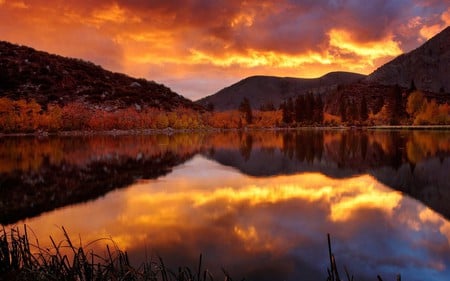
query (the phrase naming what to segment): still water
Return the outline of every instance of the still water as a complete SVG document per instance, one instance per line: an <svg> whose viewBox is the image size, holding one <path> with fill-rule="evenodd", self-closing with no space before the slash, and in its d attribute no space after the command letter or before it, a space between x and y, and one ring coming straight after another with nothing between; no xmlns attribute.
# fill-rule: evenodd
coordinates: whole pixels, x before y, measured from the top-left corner
<svg viewBox="0 0 450 281"><path fill-rule="evenodd" d="M118 247L126 251L136 265L146 259L161 256L169 267L187 266L195 268L201 253L206 265L218 280L223 279L222 267L235 279L258 280L325 280L329 261L326 234L330 233L338 267L342 275L344 266L358 280L375 280L378 273L385 280L395 280L397 274L401 274L402 280L449 280L450 273L450 132L406 131L363 131L305 130L294 132L276 132L272 131L130 136L53 137L45 138L0 138L0 223L6 227L28 225L42 246L49 242L49 234L57 241L63 241L62 225L75 240L84 245L99 238L111 238ZM105 244L112 240L102 240L89 245L102 253Z"/></svg>

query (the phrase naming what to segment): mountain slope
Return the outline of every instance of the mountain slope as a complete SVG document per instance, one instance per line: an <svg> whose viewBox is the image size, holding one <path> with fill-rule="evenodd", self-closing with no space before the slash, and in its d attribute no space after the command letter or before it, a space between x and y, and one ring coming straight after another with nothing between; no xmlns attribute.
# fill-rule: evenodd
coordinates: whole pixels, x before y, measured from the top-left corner
<svg viewBox="0 0 450 281"><path fill-rule="evenodd" d="M130 77L123 74L113 73L86 61L54 55L27 47L0 41L0 97L7 97L11 99L34 99L39 103L44 106L50 103L56 103L64 105L70 102L80 102L93 107L113 110L130 106L134 106L138 108L153 107L169 110L178 107L201 108L191 101L173 92L163 85L150 81Z"/></svg>
<svg viewBox="0 0 450 281"><path fill-rule="evenodd" d="M337 88L338 85L351 83L360 80L365 77L364 75L346 72L331 72L319 78L307 79L299 78L264 76L255 76L249 77L221 90L215 94L204 98L197 101L198 104L205 106L212 103L217 110L224 110L237 109L244 97L249 99L251 106L256 109L262 106L270 103L277 107L285 99L309 92L322 94Z"/></svg>
<svg viewBox="0 0 450 281"><path fill-rule="evenodd" d="M421 90L437 93L440 92L450 93L450 26L445 29L418 48L408 53L402 55L387 63L376 70L364 80L373 83L377 83L385 85L393 85L397 84L402 87L410 87L412 81L414 81L416 87Z"/></svg>

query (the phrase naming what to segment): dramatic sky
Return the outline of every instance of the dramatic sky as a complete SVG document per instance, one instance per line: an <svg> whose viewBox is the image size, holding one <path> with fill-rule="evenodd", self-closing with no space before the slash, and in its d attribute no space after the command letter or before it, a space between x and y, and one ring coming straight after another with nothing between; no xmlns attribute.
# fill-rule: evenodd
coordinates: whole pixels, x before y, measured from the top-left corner
<svg viewBox="0 0 450 281"><path fill-rule="evenodd" d="M247 76L260 74L282 76L307 77L317 77L331 71L351 71L367 74L399 54L412 50L450 24L450 0L281 0L277 1L261 0L100 0L96 1L80 0L74 1L52 0L0 0L0 39L63 55L92 61L107 69L164 83L175 91L194 100L213 93Z"/></svg>

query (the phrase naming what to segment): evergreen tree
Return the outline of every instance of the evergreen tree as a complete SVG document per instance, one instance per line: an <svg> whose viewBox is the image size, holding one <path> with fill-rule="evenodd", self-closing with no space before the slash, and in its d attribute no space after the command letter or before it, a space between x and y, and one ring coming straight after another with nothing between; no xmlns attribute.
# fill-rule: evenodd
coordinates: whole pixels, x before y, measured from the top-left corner
<svg viewBox="0 0 450 281"><path fill-rule="evenodd" d="M324 115L323 113L324 105L321 97L318 95L315 101L314 117L314 121L320 124L323 123Z"/></svg>
<svg viewBox="0 0 450 281"><path fill-rule="evenodd" d="M355 103L352 99L349 103L348 109L349 111L347 116L352 122L353 123L358 120L358 111Z"/></svg>
<svg viewBox="0 0 450 281"><path fill-rule="evenodd" d="M313 94L311 92L307 94L305 98L305 119L308 124L312 124L314 120L314 111L315 103Z"/></svg>
<svg viewBox="0 0 450 281"><path fill-rule="evenodd" d="M303 95L298 95L295 101L295 121L299 123L304 122L305 120L305 114L304 108L305 100Z"/></svg>
<svg viewBox="0 0 450 281"><path fill-rule="evenodd" d="M289 114L287 110L287 106L286 102L284 102L280 104L280 108L282 112L282 123L287 124L289 123Z"/></svg>
<svg viewBox="0 0 450 281"><path fill-rule="evenodd" d="M282 119L283 123L288 124L292 123L293 122L294 110L294 104L292 98L290 98L280 106L282 110Z"/></svg>
<svg viewBox="0 0 450 281"><path fill-rule="evenodd" d="M411 81L410 87L408 92L410 93L416 91L417 89L413 78ZM398 87L398 83L396 86Z"/></svg>
<svg viewBox="0 0 450 281"><path fill-rule="evenodd" d="M212 112L214 111L214 104L210 102L208 102L208 104L206 106L207 111Z"/></svg>
<svg viewBox="0 0 450 281"><path fill-rule="evenodd" d="M404 116L405 116L405 110L403 104L403 100L401 88L397 85L395 85L393 89L391 91L391 97L392 103L391 114L390 119L391 117L390 123L393 125L399 124L399 120ZM412 83L415 89L414 81L412 81Z"/></svg>
<svg viewBox="0 0 450 281"><path fill-rule="evenodd" d="M260 111L275 111L275 107L272 101L269 101L265 103L260 106Z"/></svg>
<svg viewBox="0 0 450 281"><path fill-rule="evenodd" d="M343 122L347 122L347 104L346 100L344 96L342 96L340 100L339 107L339 113L341 117L341 121Z"/></svg>
<svg viewBox="0 0 450 281"><path fill-rule="evenodd" d="M251 124L252 122L253 117L252 115L252 111L249 100L245 97L244 98L241 103L239 107L239 111L243 113L245 117L247 124Z"/></svg>
<svg viewBox="0 0 450 281"><path fill-rule="evenodd" d="M366 121L368 118L368 113L367 102L365 96L366 95L363 95L361 103L360 112L360 117L361 121Z"/></svg>

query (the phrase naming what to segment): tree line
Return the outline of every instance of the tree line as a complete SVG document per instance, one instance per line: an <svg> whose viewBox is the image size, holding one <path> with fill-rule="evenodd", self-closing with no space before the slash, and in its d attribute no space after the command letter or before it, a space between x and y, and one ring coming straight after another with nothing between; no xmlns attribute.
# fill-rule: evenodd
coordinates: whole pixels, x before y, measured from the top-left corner
<svg viewBox="0 0 450 281"><path fill-rule="evenodd" d="M433 99L427 99L423 93L417 90L410 92L404 102L401 92L394 89L387 101L380 99L369 105L364 94L359 101L351 97L340 96L337 113L333 114L326 110L324 102L320 96L310 93L293 98L289 98L281 103L277 110L274 106L253 110L249 99L244 98L236 110L220 111L206 111L200 112L192 109L180 107L171 111L167 111L151 107L143 109L132 106L112 111L92 106L79 102L74 102L64 105L50 104L44 107L33 100L13 100L6 98L0 98L0 133L27 133L39 131L55 132L60 131L87 130L135 130L172 128L177 129L206 129L211 128L228 129L251 128L276 128L280 127L360 125L364 126L396 124L407 125L450 125L450 107L448 103L439 104Z"/></svg>

